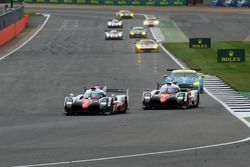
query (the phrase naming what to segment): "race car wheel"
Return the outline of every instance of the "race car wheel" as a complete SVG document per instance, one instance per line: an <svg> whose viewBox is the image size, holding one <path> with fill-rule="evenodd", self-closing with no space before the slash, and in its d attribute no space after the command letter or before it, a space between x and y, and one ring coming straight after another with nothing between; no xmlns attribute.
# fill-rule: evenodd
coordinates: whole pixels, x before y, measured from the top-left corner
<svg viewBox="0 0 250 167"><path fill-rule="evenodd" d="M199 102L200 98L199 93L197 96L196 105L193 107L198 107L199 106Z"/></svg>
<svg viewBox="0 0 250 167"><path fill-rule="evenodd" d="M111 101L111 105L104 113L105 115L109 115L113 114L113 108L114 110L113 106L114 108L113 100Z"/></svg>
<svg viewBox="0 0 250 167"><path fill-rule="evenodd" d="M122 112L126 113L127 112L128 104L126 100L124 105L125 105L124 111Z"/></svg>

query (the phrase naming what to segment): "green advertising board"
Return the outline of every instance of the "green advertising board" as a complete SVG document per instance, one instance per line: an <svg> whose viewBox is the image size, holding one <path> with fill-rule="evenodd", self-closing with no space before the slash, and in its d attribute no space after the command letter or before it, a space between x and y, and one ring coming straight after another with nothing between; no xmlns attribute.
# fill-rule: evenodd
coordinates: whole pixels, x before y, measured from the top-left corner
<svg viewBox="0 0 250 167"><path fill-rule="evenodd" d="M211 38L190 38L189 41L189 48L211 48Z"/></svg>
<svg viewBox="0 0 250 167"><path fill-rule="evenodd" d="M245 49L218 49L217 52L217 62L220 63L240 63L245 62Z"/></svg>
<svg viewBox="0 0 250 167"><path fill-rule="evenodd" d="M187 5L187 0L23 0L27 3L50 3L57 4L55 3L62 4L75 4L92 5L115 5L134 6L183 6ZM17 0L20 1L22 0Z"/></svg>

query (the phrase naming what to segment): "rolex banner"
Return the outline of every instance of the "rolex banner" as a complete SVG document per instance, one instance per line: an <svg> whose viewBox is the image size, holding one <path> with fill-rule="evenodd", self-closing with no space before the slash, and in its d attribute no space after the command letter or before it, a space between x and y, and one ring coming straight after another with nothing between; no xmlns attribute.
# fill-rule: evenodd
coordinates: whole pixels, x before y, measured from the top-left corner
<svg viewBox="0 0 250 167"><path fill-rule="evenodd" d="M190 38L189 41L189 48L211 48L211 38Z"/></svg>
<svg viewBox="0 0 250 167"><path fill-rule="evenodd" d="M217 52L217 62L220 63L240 63L245 62L245 49L218 49Z"/></svg>

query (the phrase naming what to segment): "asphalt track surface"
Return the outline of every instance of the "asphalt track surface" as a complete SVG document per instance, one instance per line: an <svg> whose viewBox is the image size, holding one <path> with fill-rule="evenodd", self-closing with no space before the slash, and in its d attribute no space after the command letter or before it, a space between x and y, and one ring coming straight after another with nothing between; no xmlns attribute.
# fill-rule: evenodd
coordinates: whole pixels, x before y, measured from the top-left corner
<svg viewBox="0 0 250 167"><path fill-rule="evenodd" d="M199 108L186 110L161 110L145 111L140 108L140 103L142 91L147 88L155 88L156 82L161 80L166 68L179 68L161 49L159 54L151 53L135 54L133 46L135 41L128 38L128 30L129 26L141 25L143 17L139 16L132 20L124 20L124 41L104 41L104 32L107 20L113 17L114 13L106 11L70 10L49 10L51 17L42 31L24 47L0 62L0 92L1 96L0 107L0 166L5 167L21 165L89 159L114 156L170 150L186 148L229 142L249 137L249 129L219 104L206 94L201 95L201 104ZM176 167L187 166L220 166L224 167L249 166L250 162L249 156L250 150L249 142L223 147L184 152L101 161L53 166L137 166L172 166ZM63 116L63 104L64 96L70 93L80 94L84 86L90 86L94 84L105 85L112 88L130 88L130 108L128 113L109 116L95 115Z"/></svg>

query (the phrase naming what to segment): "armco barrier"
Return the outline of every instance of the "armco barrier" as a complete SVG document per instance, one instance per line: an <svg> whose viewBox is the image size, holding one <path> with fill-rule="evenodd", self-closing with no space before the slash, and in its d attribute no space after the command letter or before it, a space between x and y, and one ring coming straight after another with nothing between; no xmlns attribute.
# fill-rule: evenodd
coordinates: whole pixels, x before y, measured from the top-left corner
<svg viewBox="0 0 250 167"><path fill-rule="evenodd" d="M25 3L43 3L62 4L74 4L91 5L105 5L128 6L186 6L188 1L189 0L25 0Z"/></svg>
<svg viewBox="0 0 250 167"><path fill-rule="evenodd" d="M2 46L14 38L19 34L25 29L27 24L29 20L29 16L24 16L23 18L15 23L10 25L4 29L0 31L0 47Z"/></svg>

